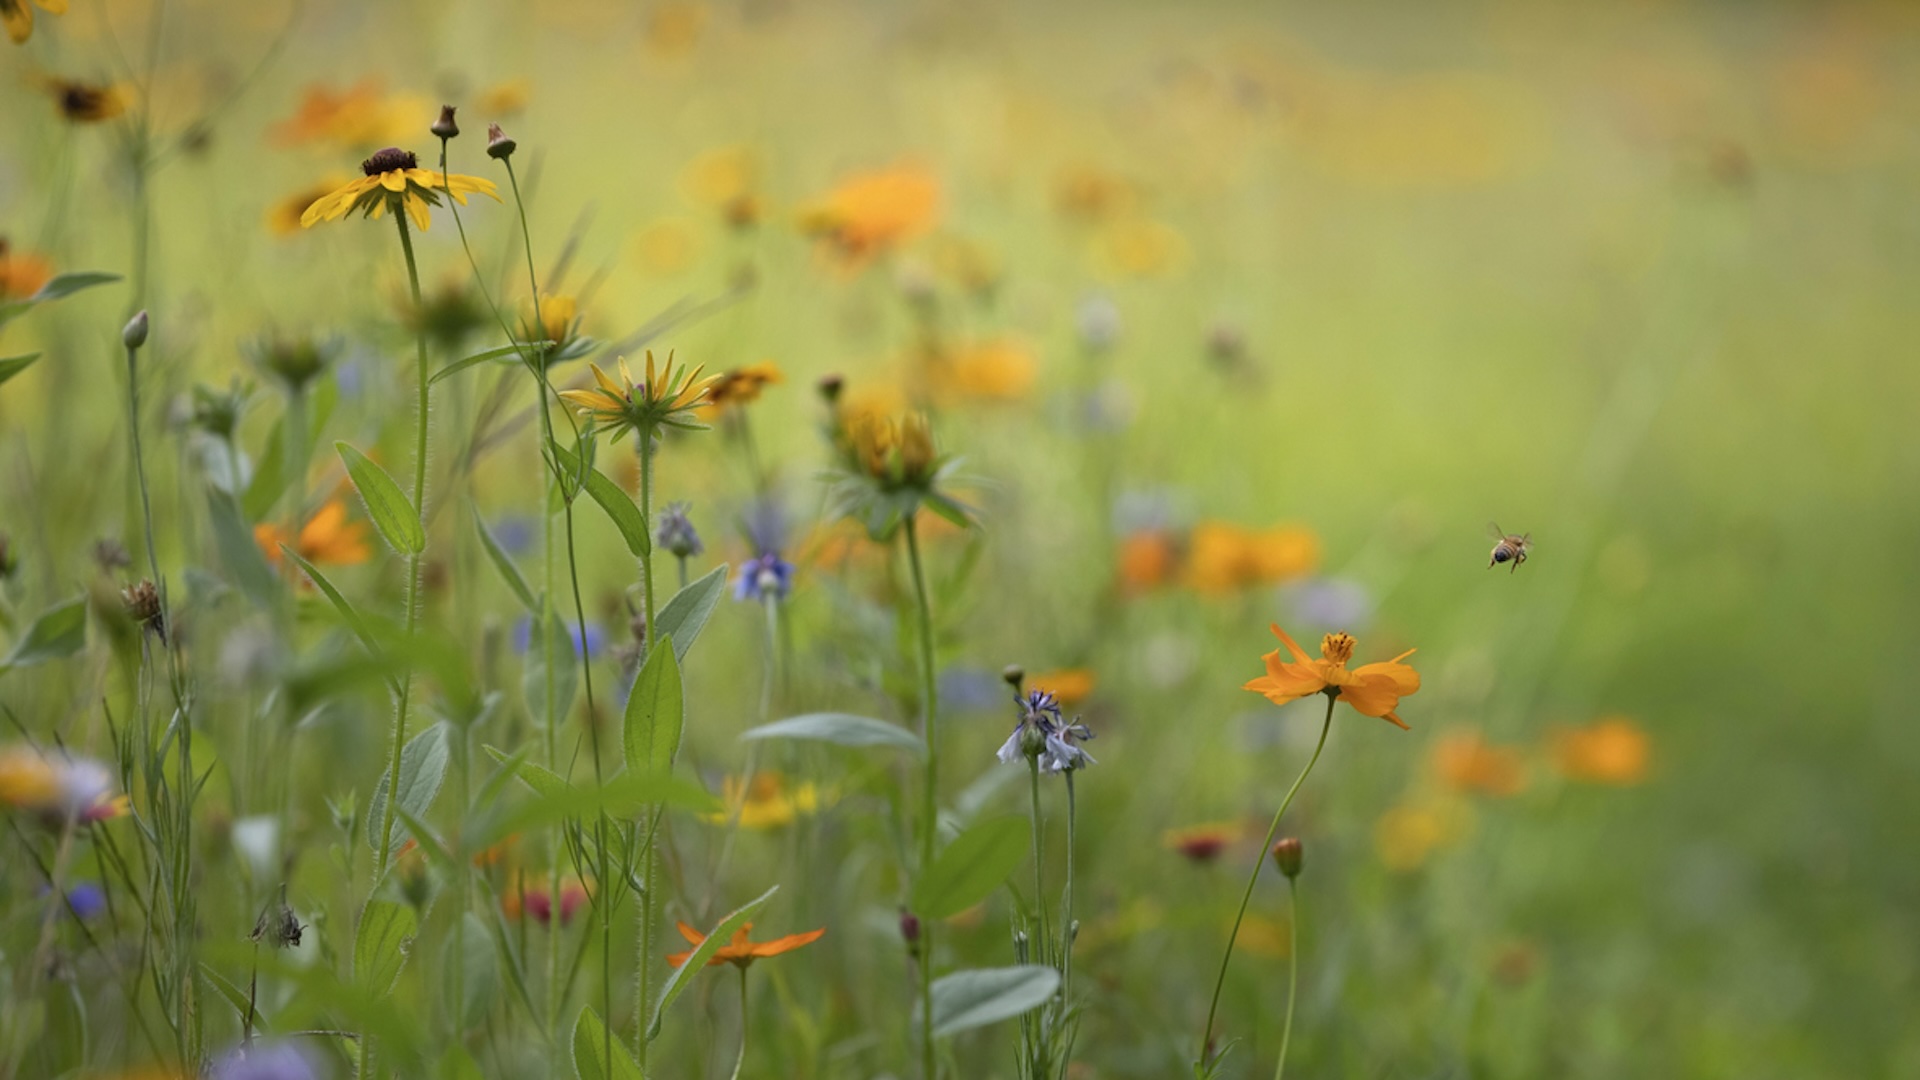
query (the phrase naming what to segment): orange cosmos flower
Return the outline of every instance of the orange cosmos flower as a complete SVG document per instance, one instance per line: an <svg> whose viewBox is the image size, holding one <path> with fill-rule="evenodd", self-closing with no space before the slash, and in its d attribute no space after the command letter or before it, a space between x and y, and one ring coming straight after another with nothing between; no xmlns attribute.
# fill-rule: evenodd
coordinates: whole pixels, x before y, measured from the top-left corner
<svg viewBox="0 0 1920 1080"><path fill-rule="evenodd" d="M990 340L960 348L950 355L939 358L930 371L932 388L937 398L944 401L1003 401L1018 400L1030 390L1036 378L1038 362L1033 352L1022 344L1009 340Z"/></svg>
<svg viewBox="0 0 1920 1080"><path fill-rule="evenodd" d="M1117 557L1117 572L1122 589L1130 595L1147 591L1167 583L1174 577L1179 561L1179 550L1175 538L1163 530L1134 531L1120 541Z"/></svg>
<svg viewBox="0 0 1920 1080"><path fill-rule="evenodd" d="M1650 758L1650 741L1645 733L1625 716L1610 716L1586 726L1565 731L1556 736L1553 747L1554 761L1559 773L1573 780L1620 786L1636 785L1645 778Z"/></svg>
<svg viewBox="0 0 1920 1080"><path fill-rule="evenodd" d="M928 231L938 216L940 193L939 182L930 172L918 166L904 165L850 177L801 214L801 230L822 239L848 268L857 268L876 256Z"/></svg>
<svg viewBox="0 0 1920 1080"><path fill-rule="evenodd" d="M1079 703L1091 695L1096 685L1096 676L1090 669L1074 668L1042 673L1030 676L1027 681L1031 687L1052 693L1061 705L1070 707Z"/></svg>
<svg viewBox="0 0 1920 1080"><path fill-rule="evenodd" d="M1304 576L1319 564L1319 540L1310 530L1297 526L1283 525L1257 532L1235 524L1209 521L1198 524L1192 532L1186 576L1188 584L1199 592L1218 594L1253 585L1274 583Z"/></svg>
<svg viewBox="0 0 1920 1080"><path fill-rule="evenodd" d="M753 925L749 922L737 932L728 944L716 951L708 960L707 966L715 966L723 962L732 963L744 969L758 959L778 955L812 943L824 935L824 928L783 937L767 942L750 942L747 937ZM697 947L705 942L706 936L683 922L677 922L678 930L687 941ZM667 956L668 964L678 968L692 955L693 949Z"/></svg>
<svg viewBox="0 0 1920 1080"><path fill-rule="evenodd" d="M1247 682L1242 688L1262 694L1278 705L1317 693L1330 692L1364 715L1383 718L1403 729L1409 726L1394 713L1400 698L1416 693L1421 685L1417 671L1400 662L1416 650L1409 650L1390 661L1367 664L1351 670L1345 667L1354 650L1355 639L1342 631L1324 636L1319 659L1313 659L1275 623L1270 628L1294 659L1290 662L1281 661L1279 649L1264 655L1267 674Z"/></svg>
<svg viewBox="0 0 1920 1080"><path fill-rule="evenodd" d="M367 561L372 553L366 522L348 520L345 500L335 499L322 506L301 529L297 543L291 545L302 558L317 565L350 565ZM270 523L262 523L255 527L255 540L276 567L281 561L281 545L289 542L288 530Z"/></svg>
<svg viewBox="0 0 1920 1080"><path fill-rule="evenodd" d="M53 267L44 257L28 252L15 252L5 237L0 237L0 301L31 297L53 277Z"/></svg>
<svg viewBox="0 0 1920 1080"><path fill-rule="evenodd" d="M1524 790L1528 779L1519 749L1490 743L1473 730L1446 734L1434 746L1432 762L1435 773L1444 784L1457 791L1473 791L1497 797L1513 796Z"/></svg>

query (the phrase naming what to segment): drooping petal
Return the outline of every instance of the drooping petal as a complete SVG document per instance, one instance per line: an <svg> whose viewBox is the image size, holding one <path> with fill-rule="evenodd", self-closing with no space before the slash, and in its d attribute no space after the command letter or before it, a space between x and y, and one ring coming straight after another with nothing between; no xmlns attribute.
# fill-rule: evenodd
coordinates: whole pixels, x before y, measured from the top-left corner
<svg viewBox="0 0 1920 1080"><path fill-rule="evenodd" d="M1408 726L1393 714L1401 695L1394 678L1384 675L1376 675L1365 678L1354 679L1342 687L1339 700L1345 701L1363 715L1388 719L1404 729Z"/></svg>
<svg viewBox="0 0 1920 1080"><path fill-rule="evenodd" d="M676 921L676 928L683 938L692 944L697 946L703 943L705 939L705 935L683 921Z"/></svg>
<svg viewBox="0 0 1920 1080"><path fill-rule="evenodd" d="M404 203L409 215L420 230L424 232L430 228L430 216L427 202L415 193L409 192L404 198Z"/></svg>
<svg viewBox="0 0 1920 1080"><path fill-rule="evenodd" d="M64 15L68 9L68 0L36 0L39 6L51 14L58 15Z"/></svg>
<svg viewBox="0 0 1920 1080"><path fill-rule="evenodd" d="M1286 693L1296 696L1303 696L1317 692L1328 685L1328 671L1324 663L1313 661L1289 663L1281 661L1277 650L1263 656L1269 678Z"/></svg>
<svg viewBox="0 0 1920 1080"><path fill-rule="evenodd" d="M825 927L812 931L786 936L767 942L752 945L752 955L757 958L775 956L811 943L824 935Z"/></svg>
<svg viewBox="0 0 1920 1080"><path fill-rule="evenodd" d="M1352 670L1352 676L1357 681L1362 681L1378 676L1383 676L1392 680L1400 696L1411 695L1419 690L1421 683L1419 673L1409 665L1401 664L1397 658L1392 661L1367 664ZM1411 651L1401 656L1410 655Z"/></svg>
<svg viewBox="0 0 1920 1080"><path fill-rule="evenodd" d="M1261 676L1244 683L1242 689L1261 694L1277 705L1286 704L1307 695L1301 694L1289 693L1280 687L1271 677Z"/></svg>
<svg viewBox="0 0 1920 1080"><path fill-rule="evenodd" d="M23 44L30 39L33 27L33 14L24 2L0 4L0 20L4 22L9 37L15 45Z"/></svg>

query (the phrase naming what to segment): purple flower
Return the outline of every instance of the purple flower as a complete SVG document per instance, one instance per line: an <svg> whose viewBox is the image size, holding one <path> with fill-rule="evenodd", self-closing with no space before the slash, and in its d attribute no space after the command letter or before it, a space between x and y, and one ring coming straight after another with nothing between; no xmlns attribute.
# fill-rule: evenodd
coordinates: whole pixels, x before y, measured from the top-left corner
<svg viewBox="0 0 1920 1080"><path fill-rule="evenodd" d="M1044 772L1069 772L1097 762L1076 744L1094 737L1089 728L1077 718L1071 722L1065 721L1057 696L1045 690L1034 690L1014 695L1019 714L1013 732L995 755L1000 762L1011 764L1023 758L1037 761Z"/></svg>
<svg viewBox="0 0 1920 1080"><path fill-rule="evenodd" d="M492 523L491 532L501 548L511 554L519 554L528 550L532 545L534 534L534 520L525 515L515 514L507 514Z"/></svg>
<svg viewBox="0 0 1920 1080"><path fill-rule="evenodd" d="M306 1053L290 1043L257 1042L249 1046L238 1047L214 1061L208 1075L214 1080L317 1080L318 1075L312 1061Z"/></svg>
<svg viewBox="0 0 1920 1080"><path fill-rule="evenodd" d="M656 543L679 559L701 554L704 550L704 546L688 515L689 504L682 502L671 502L662 510L655 534Z"/></svg>
<svg viewBox="0 0 1920 1080"><path fill-rule="evenodd" d="M569 621L565 624L574 644L576 655L598 656L605 643L605 631L596 624L586 624L584 638L577 623ZM513 643L515 651L520 654L525 654L531 646L532 623L529 617L523 616L516 622L513 633Z"/></svg>
<svg viewBox="0 0 1920 1080"><path fill-rule="evenodd" d="M793 565L781 558L777 552L767 551L741 564L735 580L734 595L736 600L784 599L790 594L794 570Z"/></svg>

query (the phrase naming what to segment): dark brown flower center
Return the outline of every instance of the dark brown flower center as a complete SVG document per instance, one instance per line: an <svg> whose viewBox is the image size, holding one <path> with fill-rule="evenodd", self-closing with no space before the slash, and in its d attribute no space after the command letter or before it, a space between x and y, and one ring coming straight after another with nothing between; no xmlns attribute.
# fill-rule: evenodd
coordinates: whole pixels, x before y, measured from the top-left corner
<svg viewBox="0 0 1920 1080"><path fill-rule="evenodd" d="M64 115L71 117L89 117L101 110L104 105L106 94L104 90L77 83L67 83L62 85L59 100L60 109Z"/></svg>
<svg viewBox="0 0 1920 1080"><path fill-rule="evenodd" d="M362 167L364 174L370 177L397 170L418 168L417 154L394 147L388 147L377 152L363 162Z"/></svg>

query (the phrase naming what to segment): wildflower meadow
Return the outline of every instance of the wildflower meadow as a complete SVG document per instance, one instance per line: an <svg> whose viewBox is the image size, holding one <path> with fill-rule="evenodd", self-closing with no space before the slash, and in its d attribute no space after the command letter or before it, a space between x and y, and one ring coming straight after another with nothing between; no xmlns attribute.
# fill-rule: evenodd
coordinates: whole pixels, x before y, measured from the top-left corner
<svg viewBox="0 0 1920 1080"><path fill-rule="evenodd" d="M0 1080L1268 1078L1915 1077L1920 1070L1920 819L1905 792L1920 758L1905 696L1920 632L1916 193L1920 18L1909 4L796 3L791 0L0 0L0 928Z"/></svg>

